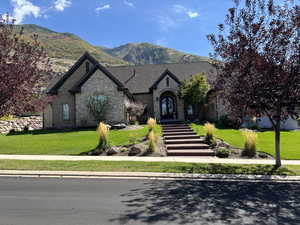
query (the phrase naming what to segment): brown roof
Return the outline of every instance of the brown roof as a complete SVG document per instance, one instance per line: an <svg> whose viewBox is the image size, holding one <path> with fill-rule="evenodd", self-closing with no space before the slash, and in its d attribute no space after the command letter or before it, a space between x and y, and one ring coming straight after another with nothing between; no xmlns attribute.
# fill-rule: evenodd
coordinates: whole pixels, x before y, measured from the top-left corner
<svg viewBox="0 0 300 225"><path fill-rule="evenodd" d="M146 93L150 91L150 88L162 75L167 70L169 71L177 77L180 82L188 78L192 75L202 72L206 73L209 82L212 82L215 78L215 70L209 62L203 61L201 62L188 63L174 64L153 64L133 66L107 67L107 69L120 81L124 84L125 87L129 89L130 92L134 94L139 93Z"/></svg>

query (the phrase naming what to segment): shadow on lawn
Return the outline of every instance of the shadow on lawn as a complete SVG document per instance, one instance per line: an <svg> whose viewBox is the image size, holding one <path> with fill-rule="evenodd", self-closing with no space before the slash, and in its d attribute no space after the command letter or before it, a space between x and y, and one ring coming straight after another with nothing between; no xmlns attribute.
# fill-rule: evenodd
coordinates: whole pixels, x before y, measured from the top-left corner
<svg viewBox="0 0 300 225"><path fill-rule="evenodd" d="M300 183L267 183L245 182L228 182L188 181L167 181L157 180L145 183L142 188L134 189L120 196L123 200L122 203L126 206L126 210L119 217L111 219L111 222L118 222L121 224L142 223L151 224L172 224L176 223L181 224L231 224L235 225L246 224L270 224L291 225L300 223Z"/></svg>

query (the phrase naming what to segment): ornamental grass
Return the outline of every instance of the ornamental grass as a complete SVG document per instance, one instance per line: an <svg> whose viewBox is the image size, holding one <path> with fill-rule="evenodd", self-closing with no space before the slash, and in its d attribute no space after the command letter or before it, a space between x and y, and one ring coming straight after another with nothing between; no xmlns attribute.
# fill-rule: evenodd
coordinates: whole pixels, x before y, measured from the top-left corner
<svg viewBox="0 0 300 225"><path fill-rule="evenodd" d="M100 150L105 150L108 146L108 140L109 130L106 124L102 122L100 122L98 126L97 132L99 136L99 143L97 148Z"/></svg>
<svg viewBox="0 0 300 225"><path fill-rule="evenodd" d="M207 123L204 124L204 130L206 134L206 137L205 138L207 143L212 144L214 141L214 135L216 130L215 125L207 122Z"/></svg>
<svg viewBox="0 0 300 225"><path fill-rule="evenodd" d="M244 145L243 156L254 157L256 155L257 137L257 133L253 131L249 130L246 130L242 132L242 134L244 138Z"/></svg>

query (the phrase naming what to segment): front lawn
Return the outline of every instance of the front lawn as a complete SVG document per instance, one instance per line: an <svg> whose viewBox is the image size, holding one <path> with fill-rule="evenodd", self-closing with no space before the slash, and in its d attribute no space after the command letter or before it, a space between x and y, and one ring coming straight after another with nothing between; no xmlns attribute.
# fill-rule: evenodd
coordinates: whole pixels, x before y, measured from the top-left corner
<svg viewBox="0 0 300 225"><path fill-rule="evenodd" d="M81 153L89 151L93 149L97 146L98 138L97 134L95 130L84 130L61 132L63 131L44 131L42 130L40 131L25 132L17 134L0 135L0 154L31 154L36 155L40 154L49 155L77 155ZM139 139L145 136L147 132L147 127L137 130L114 130L110 131L109 139L112 146L117 146L129 144L129 139Z"/></svg>
<svg viewBox="0 0 300 225"><path fill-rule="evenodd" d="M0 160L0 170L37 170L60 171L80 171L125 172L151 172L174 173L188 173L211 174L244 174L267 175L300 175L300 166L285 166L276 170L273 165L249 165L227 164L210 164L192 163L170 162L143 162L121 161L49 161L27 160Z"/></svg>
<svg viewBox="0 0 300 225"><path fill-rule="evenodd" d="M300 159L300 131L281 131L281 155L283 159ZM230 129L217 129L216 134L218 138L222 139L233 146L239 148L243 148L244 144L244 140L240 130ZM258 138L257 147L258 151L265 152L274 156L275 156L274 133L273 131L267 131L263 132L258 132ZM205 133L202 125L191 124L192 128L200 135L204 135Z"/></svg>

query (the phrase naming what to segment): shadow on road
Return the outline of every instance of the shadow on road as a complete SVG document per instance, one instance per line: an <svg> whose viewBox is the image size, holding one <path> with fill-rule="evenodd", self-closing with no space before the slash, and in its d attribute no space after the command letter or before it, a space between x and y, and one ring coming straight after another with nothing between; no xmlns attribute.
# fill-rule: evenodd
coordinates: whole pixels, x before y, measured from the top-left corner
<svg viewBox="0 0 300 225"><path fill-rule="evenodd" d="M111 219L111 222L118 222L121 224L130 224L130 222L151 224L153 223L164 224L162 223L171 224L175 223L180 224L232 224L236 225L247 224L278 224L282 225L287 224L300 224L300 184L292 183L264 183L232 182L216 182L194 181L165 181L158 180L145 183L143 188L134 189L127 193L121 195L122 203L128 208L120 217Z"/></svg>

